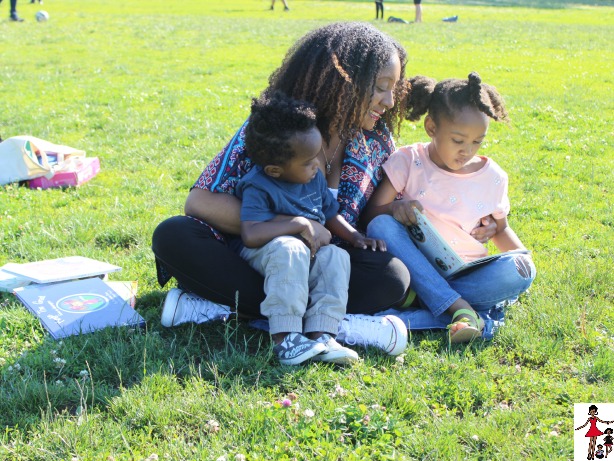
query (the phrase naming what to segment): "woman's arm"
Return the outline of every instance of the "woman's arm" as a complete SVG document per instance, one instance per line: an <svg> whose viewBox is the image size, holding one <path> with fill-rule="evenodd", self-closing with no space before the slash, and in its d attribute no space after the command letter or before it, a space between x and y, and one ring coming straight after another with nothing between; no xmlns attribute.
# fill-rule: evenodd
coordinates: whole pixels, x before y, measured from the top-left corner
<svg viewBox="0 0 614 461"><path fill-rule="evenodd" d="M369 248L372 250L386 251L385 241L368 238L363 235L351 226L342 216L337 214L326 221L326 227L336 236L350 243L353 247L365 249Z"/></svg>
<svg viewBox="0 0 614 461"><path fill-rule="evenodd" d="M241 224L241 235L244 245L249 248L255 248L260 247L268 243L277 237L288 235L300 235L306 242L314 255L318 248L315 247L315 239L314 241L315 232L309 219L302 217L294 217L288 220L276 221L243 221Z"/></svg>
<svg viewBox="0 0 614 461"><path fill-rule="evenodd" d="M496 232L492 239L498 250L502 252L520 249L526 249L519 238L507 222L507 217L500 219L495 219L495 221L497 228Z"/></svg>
<svg viewBox="0 0 614 461"><path fill-rule="evenodd" d="M233 195L226 193L217 193L195 187L189 193L184 208L185 214L202 220L223 233L237 234L241 233L240 219L241 201Z"/></svg>

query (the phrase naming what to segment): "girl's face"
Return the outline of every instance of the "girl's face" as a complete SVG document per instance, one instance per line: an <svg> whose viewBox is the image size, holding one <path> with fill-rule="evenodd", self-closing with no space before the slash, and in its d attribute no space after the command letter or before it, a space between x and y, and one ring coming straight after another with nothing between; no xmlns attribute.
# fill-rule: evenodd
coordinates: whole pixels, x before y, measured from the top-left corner
<svg viewBox="0 0 614 461"><path fill-rule="evenodd" d="M392 57L387 65L380 70L376 77L372 98L366 105L366 113L361 123L361 128L368 130L372 130L385 111L394 107L395 102L394 97L394 91L397 84L400 79L401 71L401 64L398 54L395 53Z"/></svg>
<svg viewBox="0 0 614 461"><path fill-rule="evenodd" d="M437 166L446 171L461 173L473 172L472 165L482 162L478 159L474 158L487 133L489 122L488 116L473 107L468 107L454 115L452 120L442 116L437 124L429 115L425 119L425 130L431 138L432 142L429 148L429 154L431 159Z"/></svg>
<svg viewBox="0 0 614 461"><path fill-rule="evenodd" d="M313 128L303 133L299 133L292 137L290 141L294 155L289 161L279 167L279 174L278 179L288 182L304 184L308 183L315 178L320 163L318 157L322 147L322 138L318 128Z"/></svg>

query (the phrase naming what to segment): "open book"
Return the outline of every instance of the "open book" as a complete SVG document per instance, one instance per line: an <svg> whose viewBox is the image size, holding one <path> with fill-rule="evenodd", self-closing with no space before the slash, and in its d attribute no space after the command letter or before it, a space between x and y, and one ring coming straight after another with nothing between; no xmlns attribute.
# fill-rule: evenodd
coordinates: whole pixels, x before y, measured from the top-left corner
<svg viewBox="0 0 614 461"><path fill-rule="evenodd" d="M424 214L414 208L417 224L408 227L410 236L416 245L429 261L442 276L447 279L461 272L509 254L528 254L529 250L516 250L490 255L474 260L470 262L466 262L454 251Z"/></svg>

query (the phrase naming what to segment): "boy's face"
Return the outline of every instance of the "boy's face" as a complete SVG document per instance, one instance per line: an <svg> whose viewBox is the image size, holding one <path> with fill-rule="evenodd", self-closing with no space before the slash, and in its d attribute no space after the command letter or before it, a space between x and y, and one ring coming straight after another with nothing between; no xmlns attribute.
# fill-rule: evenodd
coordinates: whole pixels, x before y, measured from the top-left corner
<svg viewBox="0 0 614 461"><path fill-rule="evenodd" d="M306 184L313 180L319 168L319 163L318 156L322 147L322 138L318 128L313 128L305 132L299 132L290 139L290 144L294 153L293 157L289 161L284 164L279 166L279 174L276 178L291 183Z"/></svg>

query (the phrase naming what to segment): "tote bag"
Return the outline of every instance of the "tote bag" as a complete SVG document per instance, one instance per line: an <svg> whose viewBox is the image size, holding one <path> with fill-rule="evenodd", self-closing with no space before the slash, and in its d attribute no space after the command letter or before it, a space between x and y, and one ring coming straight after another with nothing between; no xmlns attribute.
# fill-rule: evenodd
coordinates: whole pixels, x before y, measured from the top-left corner
<svg viewBox="0 0 614 461"><path fill-rule="evenodd" d="M55 144L32 136L15 136L7 139L0 143L0 185L4 185L9 183L32 179L43 176L50 179L57 169L61 168L63 163L74 157L85 157L85 151L62 145Z"/></svg>

